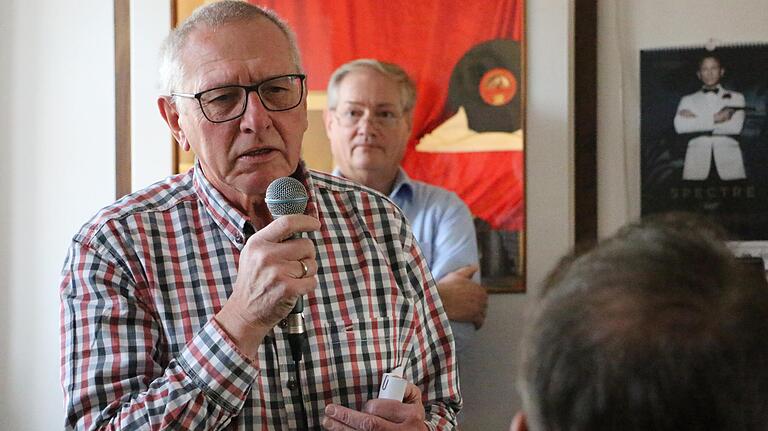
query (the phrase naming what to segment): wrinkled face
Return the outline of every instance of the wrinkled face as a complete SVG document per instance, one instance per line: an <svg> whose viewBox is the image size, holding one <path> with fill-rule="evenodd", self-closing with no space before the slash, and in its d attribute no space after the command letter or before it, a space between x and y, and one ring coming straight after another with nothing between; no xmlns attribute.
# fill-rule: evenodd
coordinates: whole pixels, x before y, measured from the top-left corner
<svg viewBox="0 0 768 431"><path fill-rule="evenodd" d="M339 86L337 107L327 114L325 122L335 164L346 177L357 180L360 172L375 172L388 179L394 179L404 154L411 130L410 112L403 112L400 89L396 82L375 70L367 68L360 68L350 72L344 77Z"/></svg>
<svg viewBox="0 0 768 431"><path fill-rule="evenodd" d="M244 197L262 198L270 182L276 178L293 174L299 162L302 137L307 127L306 94L300 105L288 111L267 112L255 91L248 94L247 109L242 117L223 123L212 123L206 119L196 99L177 99L179 115L178 123L179 132L195 152L209 181L232 202L238 201ZM214 31L206 27L199 28L192 33L182 56L184 71L183 88L174 90L178 92L194 93L229 84L250 85L272 77L299 72L298 67L291 58L289 41L277 26L265 18L232 23L221 26Z"/></svg>
<svg viewBox="0 0 768 431"><path fill-rule="evenodd" d="M697 74L699 78L705 86L709 87L717 85L722 77L724 72L718 60L711 57L706 57L701 63L699 70Z"/></svg>

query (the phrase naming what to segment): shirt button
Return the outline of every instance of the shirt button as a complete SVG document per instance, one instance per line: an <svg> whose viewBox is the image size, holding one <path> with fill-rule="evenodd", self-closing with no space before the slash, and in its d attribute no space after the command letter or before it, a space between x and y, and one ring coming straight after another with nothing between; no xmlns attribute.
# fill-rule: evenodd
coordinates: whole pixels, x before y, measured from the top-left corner
<svg viewBox="0 0 768 431"><path fill-rule="evenodd" d="M242 244L243 242L243 237L239 235L237 235L235 239L238 244Z"/></svg>
<svg viewBox="0 0 768 431"><path fill-rule="evenodd" d="M287 382L287 385L288 389L292 391L296 389L297 387L296 381L292 378Z"/></svg>
<svg viewBox="0 0 768 431"><path fill-rule="evenodd" d="M287 319L283 319L279 322L279 326L282 328L286 328L288 326L288 322Z"/></svg>

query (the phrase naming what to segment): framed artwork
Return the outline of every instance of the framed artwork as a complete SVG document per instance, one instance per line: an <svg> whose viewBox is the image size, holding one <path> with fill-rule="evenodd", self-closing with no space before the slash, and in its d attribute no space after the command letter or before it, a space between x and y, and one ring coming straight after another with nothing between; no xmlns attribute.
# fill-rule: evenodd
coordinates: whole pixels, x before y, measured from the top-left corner
<svg viewBox="0 0 768 431"><path fill-rule="evenodd" d="M289 23L296 32L308 78L310 125L303 144L304 158L310 167L328 171L332 169L330 151L322 122L322 111L325 107L325 88L332 72L343 63L359 58L372 58L397 64L404 68L416 83L418 96L413 115L413 130L402 166L412 178L454 191L469 207L476 221L483 284L494 292L521 292L525 290L524 263L525 190L524 141L524 0L485 0L480 7L468 7L464 1L437 1L412 2L407 0L338 2L291 0L250 0L274 10Z"/></svg>
<svg viewBox="0 0 768 431"><path fill-rule="evenodd" d="M573 192L574 206L573 222L575 244L590 244L597 238L596 113L596 36L597 2L577 2L574 8L573 37L578 56L574 56L573 97L573 145ZM492 267L500 269L501 275L495 275L492 289L504 292L523 292L525 288L525 248L531 245L526 243L525 216L517 218L522 228L512 232L517 236L507 243L513 257L506 256L506 252L497 253L485 252L485 256L494 256ZM303 151L311 166L323 170L331 169L331 159L322 129L321 112L325 105L322 79L311 78L309 82L313 89L308 99L310 110L310 128ZM131 117L129 109L118 109L116 116L120 125L116 133L116 196L121 197L131 190L131 158ZM131 81L124 73L130 70L130 58L127 47L132 45L130 27L126 24L130 11L116 4L115 8L121 20L115 22L116 53L115 57L116 87L120 100L130 100ZM504 8L504 17L513 14L512 22L521 24L514 30L512 38L521 42L521 84L517 89L520 99L525 99L525 81L524 3L513 2ZM171 28L184 19L197 7L216 0L170 0ZM170 169L172 173L186 171L194 161L194 153L179 152L175 142L169 136L168 143L172 159ZM514 177L526 171L523 154L518 152ZM297 8L320 2L316 0L301 2L286 0L284 4ZM498 249L498 236L482 241L486 249ZM520 192L519 214L523 215L526 196ZM514 178L520 184L515 193L526 188L526 179ZM492 9L495 17L487 23L496 23L502 19L496 9ZM443 25L443 33L450 33L455 28ZM485 6L485 1L473 3L462 2L466 5L476 4ZM500 164L505 163L506 154L499 158ZM330 51L334 47L323 47L322 52ZM329 19L322 15L316 19L323 21ZM485 274L494 274L486 267ZM441 16L431 18L435 23ZM521 100L524 114L526 104ZM523 113L523 130L526 123ZM467 10L477 9L470 6Z"/></svg>
<svg viewBox="0 0 768 431"><path fill-rule="evenodd" d="M416 84L418 96L413 115L413 130L402 166L412 178L454 191L468 205L475 219L483 284L492 292L525 292L525 187L524 126L525 122L524 47L524 0L485 0L480 7L468 7L466 2L456 0L415 2L406 0L338 2L294 0L248 0L276 11L295 31L307 77L309 125L302 147L302 156L310 168L328 172L334 168L322 118L326 105L325 88L332 72L343 63L359 58L373 58L398 64L407 71ZM194 163L194 154L177 152L177 173L187 169ZM186 11L177 12L176 21L183 20L196 3L203 4L203 0L178 2Z"/></svg>
<svg viewBox="0 0 768 431"><path fill-rule="evenodd" d="M645 50L641 52L641 213L645 214L677 210L701 213L722 224L728 230L732 240L747 241L768 239L768 158L768 73L768 44L722 46L707 50L704 46Z"/></svg>

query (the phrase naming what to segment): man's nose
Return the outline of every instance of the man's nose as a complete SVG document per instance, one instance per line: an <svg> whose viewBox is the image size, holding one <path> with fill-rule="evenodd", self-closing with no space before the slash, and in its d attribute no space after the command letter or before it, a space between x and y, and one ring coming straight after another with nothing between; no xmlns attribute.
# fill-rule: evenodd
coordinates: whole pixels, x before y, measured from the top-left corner
<svg viewBox="0 0 768 431"><path fill-rule="evenodd" d="M370 112L366 112L358 121L357 126L358 131L368 133L378 130L378 125L374 116Z"/></svg>
<svg viewBox="0 0 768 431"><path fill-rule="evenodd" d="M247 104L245 112L240 122L242 130L257 130L269 127L271 123L270 111L266 109L259 96L256 91L250 91L247 96Z"/></svg>

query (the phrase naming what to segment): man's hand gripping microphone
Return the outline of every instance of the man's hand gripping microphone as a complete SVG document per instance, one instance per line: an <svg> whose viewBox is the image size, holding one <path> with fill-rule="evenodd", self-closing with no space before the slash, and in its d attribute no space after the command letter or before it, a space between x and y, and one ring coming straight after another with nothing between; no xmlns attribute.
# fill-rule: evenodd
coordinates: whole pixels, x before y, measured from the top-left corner
<svg viewBox="0 0 768 431"><path fill-rule="evenodd" d="M308 200L307 191L301 182L291 177L282 177L273 181L267 188L265 202L274 220L283 215L298 214L303 214L306 208ZM288 339L293 359L296 364L300 361L307 342L303 311L303 297L299 296L292 310L287 318ZM292 239L299 238L301 233L295 233ZM303 262L299 261L305 269L306 275L306 266Z"/></svg>

